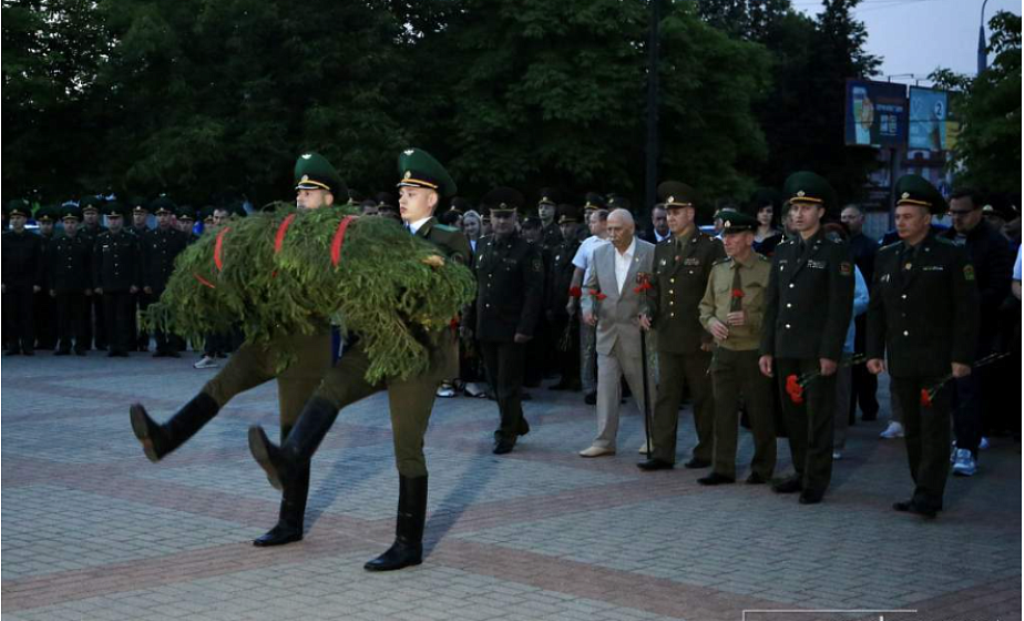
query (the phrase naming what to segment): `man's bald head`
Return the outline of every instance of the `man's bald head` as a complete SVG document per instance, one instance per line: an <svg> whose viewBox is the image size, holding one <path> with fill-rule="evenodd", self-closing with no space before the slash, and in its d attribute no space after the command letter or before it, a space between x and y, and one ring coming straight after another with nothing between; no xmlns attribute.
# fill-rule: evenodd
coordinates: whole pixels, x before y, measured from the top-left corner
<svg viewBox="0 0 1024 621"><path fill-rule="evenodd" d="M630 212L623 209L615 209L609 214L607 225L608 238L619 251L623 251L627 250L633 240L635 228L635 222Z"/></svg>

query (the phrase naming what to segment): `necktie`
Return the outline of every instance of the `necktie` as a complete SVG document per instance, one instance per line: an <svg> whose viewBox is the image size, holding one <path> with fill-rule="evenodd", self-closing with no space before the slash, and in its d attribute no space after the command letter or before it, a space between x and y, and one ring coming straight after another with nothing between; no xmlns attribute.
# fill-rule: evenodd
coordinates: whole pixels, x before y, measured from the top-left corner
<svg viewBox="0 0 1024 621"><path fill-rule="evenodd" d="M734 272L730 296L730 312L738 312L742 310L742 302L743 292L742 287L741 268L742 266L738 263L734 263Z"/></svg>

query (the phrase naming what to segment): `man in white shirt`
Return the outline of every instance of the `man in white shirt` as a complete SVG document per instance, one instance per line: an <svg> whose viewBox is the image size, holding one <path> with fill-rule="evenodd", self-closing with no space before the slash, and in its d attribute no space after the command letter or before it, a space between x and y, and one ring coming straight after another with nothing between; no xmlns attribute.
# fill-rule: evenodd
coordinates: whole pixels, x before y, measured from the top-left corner
<svg viewBox="0 0 1024 621"><path fill-rule="evenodd" d="M608 245L606 228L609 215L607 209L598 209L591 212L588 220L591 236L582 242L573 259L575 268L567 309L571 317L575 314L581 298L587 294L582 289L582 284L590 278L590 268L595 250L600 246ZM595 348L596 332L593 326L581 321L580 325L581 361L581 382L587 404L592 405L596 404L596 355Z"/></svg>
<svg viewBox="0 0 1024 621"><path fill-rule="evenodd" d="M642 413L645 396L639 316L644 313L645 293L637 284L637 274L651 274L653 266L654 245L635 237L635 224L628 210L617 209L608 216L607 227L610 243L603 244L595 250L582 302L584 323L596 327L598 432L592 446L580 452L584 458L615 454L622 379L624 375ZM654 402L655 382L649 376L647 398Z"/></svg>

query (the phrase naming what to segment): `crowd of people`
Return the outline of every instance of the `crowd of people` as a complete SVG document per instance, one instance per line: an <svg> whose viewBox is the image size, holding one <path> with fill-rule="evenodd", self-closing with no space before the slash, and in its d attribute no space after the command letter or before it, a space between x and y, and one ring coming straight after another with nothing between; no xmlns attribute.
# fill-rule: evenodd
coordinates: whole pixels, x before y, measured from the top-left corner
<svg viewBox="0 0 1024 621"><path fill-rule="evenodd" d="M988 218L983 197L968 188L954 191L950 200L918 175L906 175L896 183L895 231L879 242L864 235L865 211L857 205L841 206L827 180L809 171L792 174L780 191L760 189L746 205L706 213L696 189L675 180L662 183L646 230L639 229L628 198L591 192L579 201L545 188L534 203L514 188L497 187L473 203L455 195L455 183L440 164L424 152L410 148L399 157L399 197L383 192L368 201L347 189L329 162L314 154L302 155L295 167L298 211L344 205L362 217L390 217L474 272L477 300L465 308L457 333L442 330L425 341L435 351L447 351L421 376L368 384L363 377L370 356L354 338L332 352L336 363L321 355L328 329L301 345L286 337L278 345L315 364L290 385L285 372L266 370L266 347L252 348L233 335L211 335L192 346L204 354L195 366L209 367L234 350L226 367L168 422L158 425L140 404L132 407L132 426L151 461L158 461L190 438L236 394L276 377L282 389L282 443L274 446L260 428L249 430L252 453L284 496L278 525L255 543L274 546L302 539L310 460L341 408L381 389L389 392L400 490L396 544L366 569L395 569L420 562L427 479L422 443L434 397L478 396L496 401L498 416L492 452L507 455L531 429L521 406L539 387L580 393L584 404L595 407L596 435L578 454L589 459L616 454L620 406L631 393L647 430L638 467L645 472L675 468L681 406L690 401L696 441L683 466L707 471L698 483L713 486L736 483L739 427L749 427L755 445L746 484L769 484L779 494L797 494L801 504L819 504L828 490L834 461L842 458L849 424L878 418L877 377L890 374L893 418L881 437L904 437L914 491L893 508L932 518L941 510L947 472L971 477L989 433L1019 434L1018 408L994 402L1004 381L1019 397L1021 252ZM177 255L196 239L197 214L208 232L247 212L240 205L209 208L198 214L162 196L149 203L92 198L34 211L26 201L13 201L4 209L3 261L4 345L7 356L51 349L56 356L102 349L115 358L155 346L155 356L179 357L187 344L174 334L145 334L136 317L164 291ZM778 437L786 437L794 472L775 476ZM949 210L952 228L933 223ZM37 232L25 229L34 217Z"/></svg>

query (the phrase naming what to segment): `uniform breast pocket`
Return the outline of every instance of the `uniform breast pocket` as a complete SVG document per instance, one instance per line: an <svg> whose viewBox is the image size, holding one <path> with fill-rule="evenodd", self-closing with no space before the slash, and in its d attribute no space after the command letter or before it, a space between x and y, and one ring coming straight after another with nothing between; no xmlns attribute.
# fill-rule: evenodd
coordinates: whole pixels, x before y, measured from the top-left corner
<svg viewBox="0 0 1024 621"><path fill-rule="evenodd" d="M744 287L743 307L749 310L761 310L764 306L764 298L765 286L760 283L753 283Z"/></svg>

